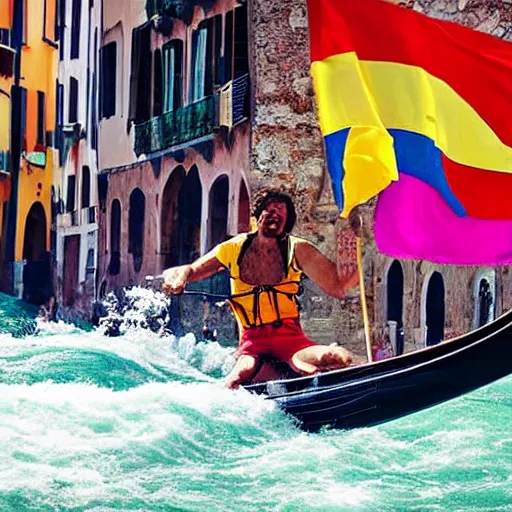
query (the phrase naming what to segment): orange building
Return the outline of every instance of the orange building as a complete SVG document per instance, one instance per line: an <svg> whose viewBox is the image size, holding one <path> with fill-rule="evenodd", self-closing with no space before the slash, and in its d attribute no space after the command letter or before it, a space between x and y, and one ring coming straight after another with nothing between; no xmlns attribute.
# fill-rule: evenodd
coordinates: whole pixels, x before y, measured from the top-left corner
<svg viewBox="0 0 512 512"><path fill-rule="evenodd" d="M55 106L57 63L56 24L56 0L13 0L10 9L11 24L10 43L16 53L13 83L10 96L10 140L11 194L8 211L4 259L4 273L8 275L8 289L34 303L42 303L51 296L51 267L48 253L50 249L51 199L55 151Z"/></svg>

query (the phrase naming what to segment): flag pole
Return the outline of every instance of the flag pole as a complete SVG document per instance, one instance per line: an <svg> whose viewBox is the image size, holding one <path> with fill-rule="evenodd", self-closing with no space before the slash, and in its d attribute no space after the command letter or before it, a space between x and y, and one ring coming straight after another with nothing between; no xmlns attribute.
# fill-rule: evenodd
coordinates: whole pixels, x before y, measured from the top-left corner
<svg viewBox="0 0 512 512"><path fill-rule="evenodd" d="M357 263L359 279L360 295L364 327L365 339L366 342L367 356L369 363L373 362L372 346L371 344L370 329L367 305L365 289L362 255L363 242L362 239L362 233L360 233L356 238L356 245ZM362 228L362 220L360 217L360 225Z"/></svg>

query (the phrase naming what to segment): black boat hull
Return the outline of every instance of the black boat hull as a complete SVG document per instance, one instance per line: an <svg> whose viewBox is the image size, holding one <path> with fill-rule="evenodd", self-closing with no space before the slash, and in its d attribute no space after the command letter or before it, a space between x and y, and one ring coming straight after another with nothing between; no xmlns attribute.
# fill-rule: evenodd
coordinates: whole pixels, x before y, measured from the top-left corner
<svg viewBox="0 0 512 512"><path fill-rule="evenodd" d="M480 329L436 346L387 360L323 374L313 377L303 377L246 386L248 390L265 395L276 402L288 413L298 418L305 430L314 431L328 425L334 428L347 429L374 425L395 419L435 405L462 395L506 376L512 373L512 311Z"/></svg>

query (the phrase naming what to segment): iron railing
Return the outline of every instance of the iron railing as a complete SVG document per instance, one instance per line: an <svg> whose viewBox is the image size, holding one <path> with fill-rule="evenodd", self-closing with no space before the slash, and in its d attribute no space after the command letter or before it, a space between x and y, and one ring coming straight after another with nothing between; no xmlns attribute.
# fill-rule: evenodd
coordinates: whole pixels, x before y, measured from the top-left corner
<svg viewBox="0 0 512 512"><path fill-rule="evenodd" d="M215 95L210 95L194 103L152 118L145 122L135 125L135 139L134 150L137 156L144 154L148 154L163 150L213 134L214 129L217 125L217 109Z"/></svg>

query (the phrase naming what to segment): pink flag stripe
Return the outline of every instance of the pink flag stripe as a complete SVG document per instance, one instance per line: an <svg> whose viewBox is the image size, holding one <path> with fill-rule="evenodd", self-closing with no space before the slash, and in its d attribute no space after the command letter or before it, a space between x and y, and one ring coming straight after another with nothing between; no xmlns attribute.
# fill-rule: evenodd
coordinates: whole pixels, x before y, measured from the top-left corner
<svg viewBox="0 0 512 512"><path fill-rule="evenodd" d="M379 195L375 216L375 235L377 246L381 252L395 258L408 259L422 259L443 264L468 265L512 265L512 220L484 220L457 216L434 188L414 177L401 173L398 181L393 183Z"/></svg>

